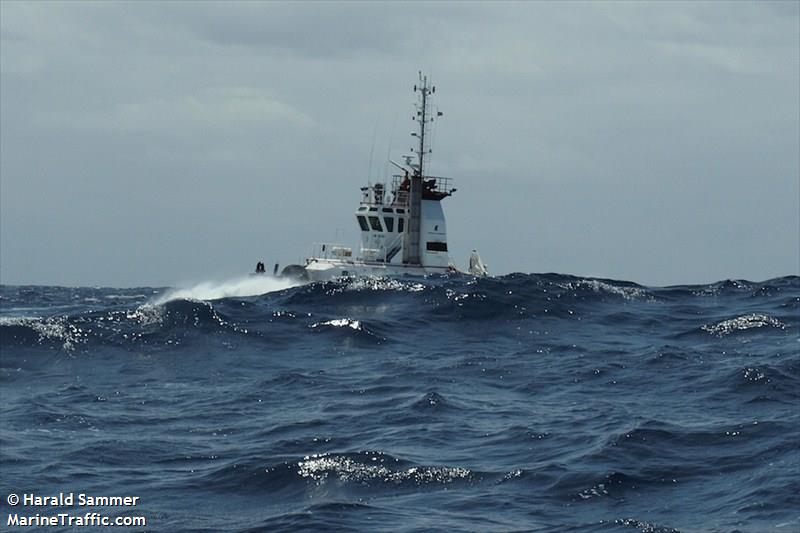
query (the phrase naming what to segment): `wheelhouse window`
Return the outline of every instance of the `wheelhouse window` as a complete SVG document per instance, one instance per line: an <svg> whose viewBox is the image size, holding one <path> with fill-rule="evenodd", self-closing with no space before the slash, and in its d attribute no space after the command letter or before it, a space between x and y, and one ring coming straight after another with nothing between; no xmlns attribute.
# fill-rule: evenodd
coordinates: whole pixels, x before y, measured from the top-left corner
<svg viewBox="0 0 800 533"><path fill-rule="evenodd" d="M398 232L402 233L404 230L404 224L405 218L401 217L398 220Z"/></svg>
<svg viewBox="0 0 800 533"><path fill-rule="evenodd" d="M366 218L362 215L358 215L357 218L362 231L369 231L369 227L367 223Z"/></svg>
<svg viewBox="0 0 800 533"><path fill-rule="evenodd" d="M447 252L447 242L426 242L426 248L428 251L443 252Z"/></svg>
<svg viewBox="0 0 800 533"><path fill-rule="evenodd" d="M394 218L392 217L386 216L384 217L384 221L386 228L387 232L393 232L394 230Z"/></svg>
<svg viewBox="0 0 800 533"><path fill-rule="evenodd" d="M379 218L376 216L370 216L369 219L370 224L371 228L375 231L381 232L383 230L382 229Z"/></svg>

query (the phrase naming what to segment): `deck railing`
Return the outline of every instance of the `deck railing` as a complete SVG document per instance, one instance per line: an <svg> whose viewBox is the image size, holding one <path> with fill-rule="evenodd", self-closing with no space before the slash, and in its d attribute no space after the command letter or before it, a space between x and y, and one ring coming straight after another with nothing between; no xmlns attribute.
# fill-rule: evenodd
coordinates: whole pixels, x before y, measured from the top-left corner
<svg viewBox="0 0 800 533"><path fill-rule="evenodd" d="M361 205L378 206L408 207L410 195L410 178L405 175L392 175L391 188L387 191L383 184L377 184L361 188L362 194ZM423 178L423 188L422 195L424 199L441 199L450 195L457 190L452 186L453 180L447 177L427 176Z"/></svg>

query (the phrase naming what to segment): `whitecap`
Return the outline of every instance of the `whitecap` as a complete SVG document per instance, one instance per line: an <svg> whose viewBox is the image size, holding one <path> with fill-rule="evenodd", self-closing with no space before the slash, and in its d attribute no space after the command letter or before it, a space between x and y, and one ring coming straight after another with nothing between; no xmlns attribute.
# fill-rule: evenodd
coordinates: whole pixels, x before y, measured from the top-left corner
<svg viewBox="0 0 800 533"><path fill-rule="evenodd" d="M398 463L398 459L390 458L377 453L371 459L372 464L360 462L349 457L324 454L307 456L298 463L298 475L309 478L319 482L329 477L335 477L344 482L354 482L363 483L373 481L392 483L412 482L421 485L434 483L443 484L448 484L460 479L467 479L471 477L472 473L469 469L460 467L446 467L428 466L394 470L385 465L386 461Z"/></svg>
<svg viewBox="0 0 800 533"><path fill-rule="evenodd" d="M753 313L722 321L713 325L702 325L702 330L715 335L722 336L737 331L766 327L772 327L780 329L785 329L786 325L773 317L763 314Z"/></svg>
<svg viewBox="0 0 800 533"><path fill-rule="evenodd" d="M84 342L87 335L82 329L68 322L66 317L50 317L46 318L36 317L0 317L0 326L22 326L30 328L39 335L38 342L41 343L47 340L54 340L62 342L62 348L66 351L72 351L78 343Z"/></svg>
<svg viewBox="0 0 800 533"><path fill-rule="evenodd" d="M179 288L170 290L156 298L152 303L156 305L161 305L167 302L178 299L205 301L233 297L243 297L254 296L287 289L300 285L299 281L289 278L279 278L263 275L255 275L221 282L204 282L189 288Z"/></svg>
<svg viewBox="0 0 800 533"><path fill-rule="evenodd" d="M617 286L599 280L591 279L582 279L578 281L563 283L556 283L558 287L568 290L575 290L581 288L587 288L597 293L608 293L620 296L627 300L643 299L648 297L647 291L639 287Z"/></svg>
<svg viewBox="0 0 800 533"><path fill-rule="evenodd" d="M363 328L361 322L357 320L353 320L348 318L342 318L340 319L335 319L327 321L315 323L308 326L311 328L318 328L323 326L340 327L348 327L355 330L361 331Z"/></svg>

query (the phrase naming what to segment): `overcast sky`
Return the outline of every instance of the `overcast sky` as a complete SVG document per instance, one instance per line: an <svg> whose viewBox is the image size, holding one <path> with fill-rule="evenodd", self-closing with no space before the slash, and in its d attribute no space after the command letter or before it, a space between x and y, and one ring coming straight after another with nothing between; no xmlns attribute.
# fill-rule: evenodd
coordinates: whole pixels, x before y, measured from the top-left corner
<svg viewBox="0 0 800 533"><path fill-rule="evenodd" d="M436 102L444 115L436 126L431 172L454 178L458 191L445 201L451 256L463 268L471 248L478 248L493 273L554 272L625 279L652 285L709 282L729 278L764 279L800 271L800 15L797 2L524 3L208 2L1 2L0 11L0 279L5 284L108 285L170 285L224 278L252 270L257 261L289 263L303 259L314 242L342 241L356 245L359 231L353 214L362 185L391 173L386 155L398 161L411 145L413 87L419 69L429 73L437 87Z"/></svg>

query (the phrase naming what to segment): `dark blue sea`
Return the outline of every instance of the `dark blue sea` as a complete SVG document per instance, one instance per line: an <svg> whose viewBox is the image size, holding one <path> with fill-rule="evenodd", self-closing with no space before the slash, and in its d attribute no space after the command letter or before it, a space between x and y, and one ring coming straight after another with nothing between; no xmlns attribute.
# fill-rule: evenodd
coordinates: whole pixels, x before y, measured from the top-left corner
<svg viewBox="0 0 800 533"><path fill-rule="evenodd" d="M0 290L0 507L3 531L39 530L8 525L9 514L99 513L105 516L145 516L147 526L112 530L175 532L335 531L796 532L800 530L800 277L792 276L757 282L729 280L707 285L648 287L628 282L555 275L513 274L497 278L351 279L295 286L263 276L181 290L4 286ZM138 505L40 508L7 503L9 494L137 496ZM69 527L50 527L47 531L76 531Z"/></svg>

